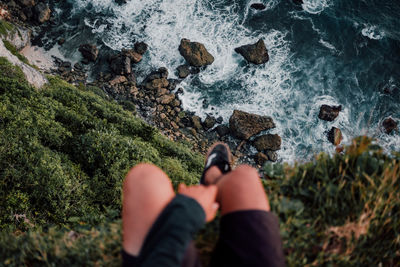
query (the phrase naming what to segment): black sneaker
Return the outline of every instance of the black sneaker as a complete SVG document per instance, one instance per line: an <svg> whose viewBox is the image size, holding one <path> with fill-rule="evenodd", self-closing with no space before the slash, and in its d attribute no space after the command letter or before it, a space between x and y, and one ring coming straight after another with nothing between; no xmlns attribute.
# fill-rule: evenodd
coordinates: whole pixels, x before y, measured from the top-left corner
<svg viewBox="0 0 400 267"><path fill-rule="evenodd" d="M205 180L205 174L209 168L210 169L213 166L217 166L219 170L220 170L222 174L225 174L231 171L231 165L230 167L231 159L231 153L229 148L226 144L222 143L215 143L210 149L206 158L206 162L205 167L200 180L200 184L206 185Z"/></svg>

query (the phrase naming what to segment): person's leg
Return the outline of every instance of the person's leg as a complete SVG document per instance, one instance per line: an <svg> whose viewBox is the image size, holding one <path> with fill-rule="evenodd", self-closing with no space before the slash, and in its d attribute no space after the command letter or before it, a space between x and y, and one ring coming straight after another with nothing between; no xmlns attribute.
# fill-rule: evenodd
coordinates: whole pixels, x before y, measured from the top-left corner
<svg viewBox="0 0 400 267"><path fill-rule="evenodd" d="M221 215L236 211L251 210L260 210L269 211L270 209L268 200L262 184L256 169L253 168L247 165L241 165L234 170L224 175L222 175L220 170L214 166L209 169L205 175L205 179L208 184L216 184L218 187L217 201L219 202L221 210Z"/></svg>
<svg viewBox="0 0 400 267"><path fill-rule="evenodd" d="M123 229L123 247L126 252L134 256L138 255L147 234L161 212L175 196L172 185L167 175L160 169L154 165L141 163L137 165L130 170L125 179L123 187L123 207L122 211Z"/></svg>

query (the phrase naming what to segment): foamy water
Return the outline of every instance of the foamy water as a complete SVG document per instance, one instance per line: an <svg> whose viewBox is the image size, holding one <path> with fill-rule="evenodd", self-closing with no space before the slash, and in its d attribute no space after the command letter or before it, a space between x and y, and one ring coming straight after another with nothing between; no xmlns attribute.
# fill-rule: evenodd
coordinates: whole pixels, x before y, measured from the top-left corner
<svg viewBox="0 0 400 267"><path fill-rule="evenodd" d="M136 40L145 41L150 47L143 60L136 68L139 72L139 83L150 70L160 67L167 67L173 79L176 67L185 63L178 51L180 40L184 38L203 43L209 52L214 55L216 61L198 75L187 78L179 85L184 89L183 102L184 108L195 112L203 118L208 114L223 117L226 123L235 108L257 114L271 116L278 127L269 132L281 134L283 142L282 148L278 153L282 161L291 162L295 160L312 158L314 153L323 151L334 152L334 147L327 141L326 132L333 126L340 128L344 135L344 144L360 134L368 134L377 138L388 149L400 149L399 135L385 136L379 128L380 119L375 118L370 121L368 111L376 107L380 95L369 90L365 90L359 75L340 57L343 53L344 41L339 42L328 31L320 18L336 3L332 0L304 0L303 10L294 10L287 13L293 21L293 26L285 27L279 25L251 27L253 19L271 16L282 10L280 1L263 1L267 8L263 11L256 11L249 8L254 1L240 2L236 1L168 0L129 1L126 5L119 6L112 0L75 0L71 14L86 14L83 21L87 29L106 46L115 50L132 46ZM243 58L233 51L238 46L255 42L260 39L264 40L270 55L270 62L259 66L246 64ZM333 123L322 121L317 118L319 107L323 104L343 105L343 110ZM360 23L365 27L354 26L362 35L375 40L380 40L385 35L378 27ZM308 32L303 41L291 38L298 33L293 28L299 22ZM300 54L298 48L303 49L303 42L311 47ZM76 32L70 39L78 38L80 33ZM209 102L209 106L203 106L203 101ZM80 57L74 50L73 57ZM395 116L400 116L398 112L391 112ZM362 43L359 49L368 44Z"/></svg>

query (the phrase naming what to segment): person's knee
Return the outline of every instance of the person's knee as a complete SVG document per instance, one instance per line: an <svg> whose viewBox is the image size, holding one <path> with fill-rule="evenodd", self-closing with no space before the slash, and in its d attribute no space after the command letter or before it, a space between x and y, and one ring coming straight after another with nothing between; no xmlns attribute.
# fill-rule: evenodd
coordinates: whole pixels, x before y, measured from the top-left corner
<svg viewBox="0 0 400 267"><path fill-rule="evenodd" d="M124 191L130 191L134 189L155 188L168 188L168 189L172 188L171 182L165 173L161 169L156 166L152 164L144 163L140 163L135 166L128 172L124 181Z"/></svg>

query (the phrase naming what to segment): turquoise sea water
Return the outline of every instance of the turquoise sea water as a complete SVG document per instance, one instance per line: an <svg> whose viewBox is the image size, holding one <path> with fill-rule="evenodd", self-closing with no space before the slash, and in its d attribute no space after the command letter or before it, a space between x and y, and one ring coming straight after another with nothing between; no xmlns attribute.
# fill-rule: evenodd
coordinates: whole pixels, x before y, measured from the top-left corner
<svg viewBox="0 0 400 267"><path fill-rule="evenodd" d="M113 0L67 0L55 5L57 18L51 29L46 31L43 41L47 48L52 47L58 38L63 37L67 41L59 50L68 59L78 62L80 55L76 48L82 43L89 42L95 43L105 51L131 47L135 41L145 41L150 47L142 62L135 66L139 83L151 69L163 66L169 69L171 78L175 77L175 68L185 62L178 52L179 41L184 38L203 43L215 58L215 62L204 71L183 81L180 86L184 88L183 103L185 108L194 111L204 118L206 113L223 117L226 123L234 108L272 117L278 126L270 132L282 135L283 145L278 154L282 161L307 160L320 151L334 152L334 148L327 140L325 132L333 126L342 129L345 144L357 135L366 134L374 137L388 150L400 150L400 138L398 133L387 135L382 133L380 126L383 119L389 116L400 119L400 1L382 0L304 0L303 6L295 5L289 0L259 1L268 7L262 11L251 10L250 5L258 1L221 0L212 1L198 0L131 0L125 5L116 5ZM234 52L234 47L255 42L264 38L271 60L263 66L248 65L242 57ZM326 122L318 119L319 107L323 104L343 105L343 110L334 122ZM202 105L203 101L209 102L208 106Z"/></svg>

